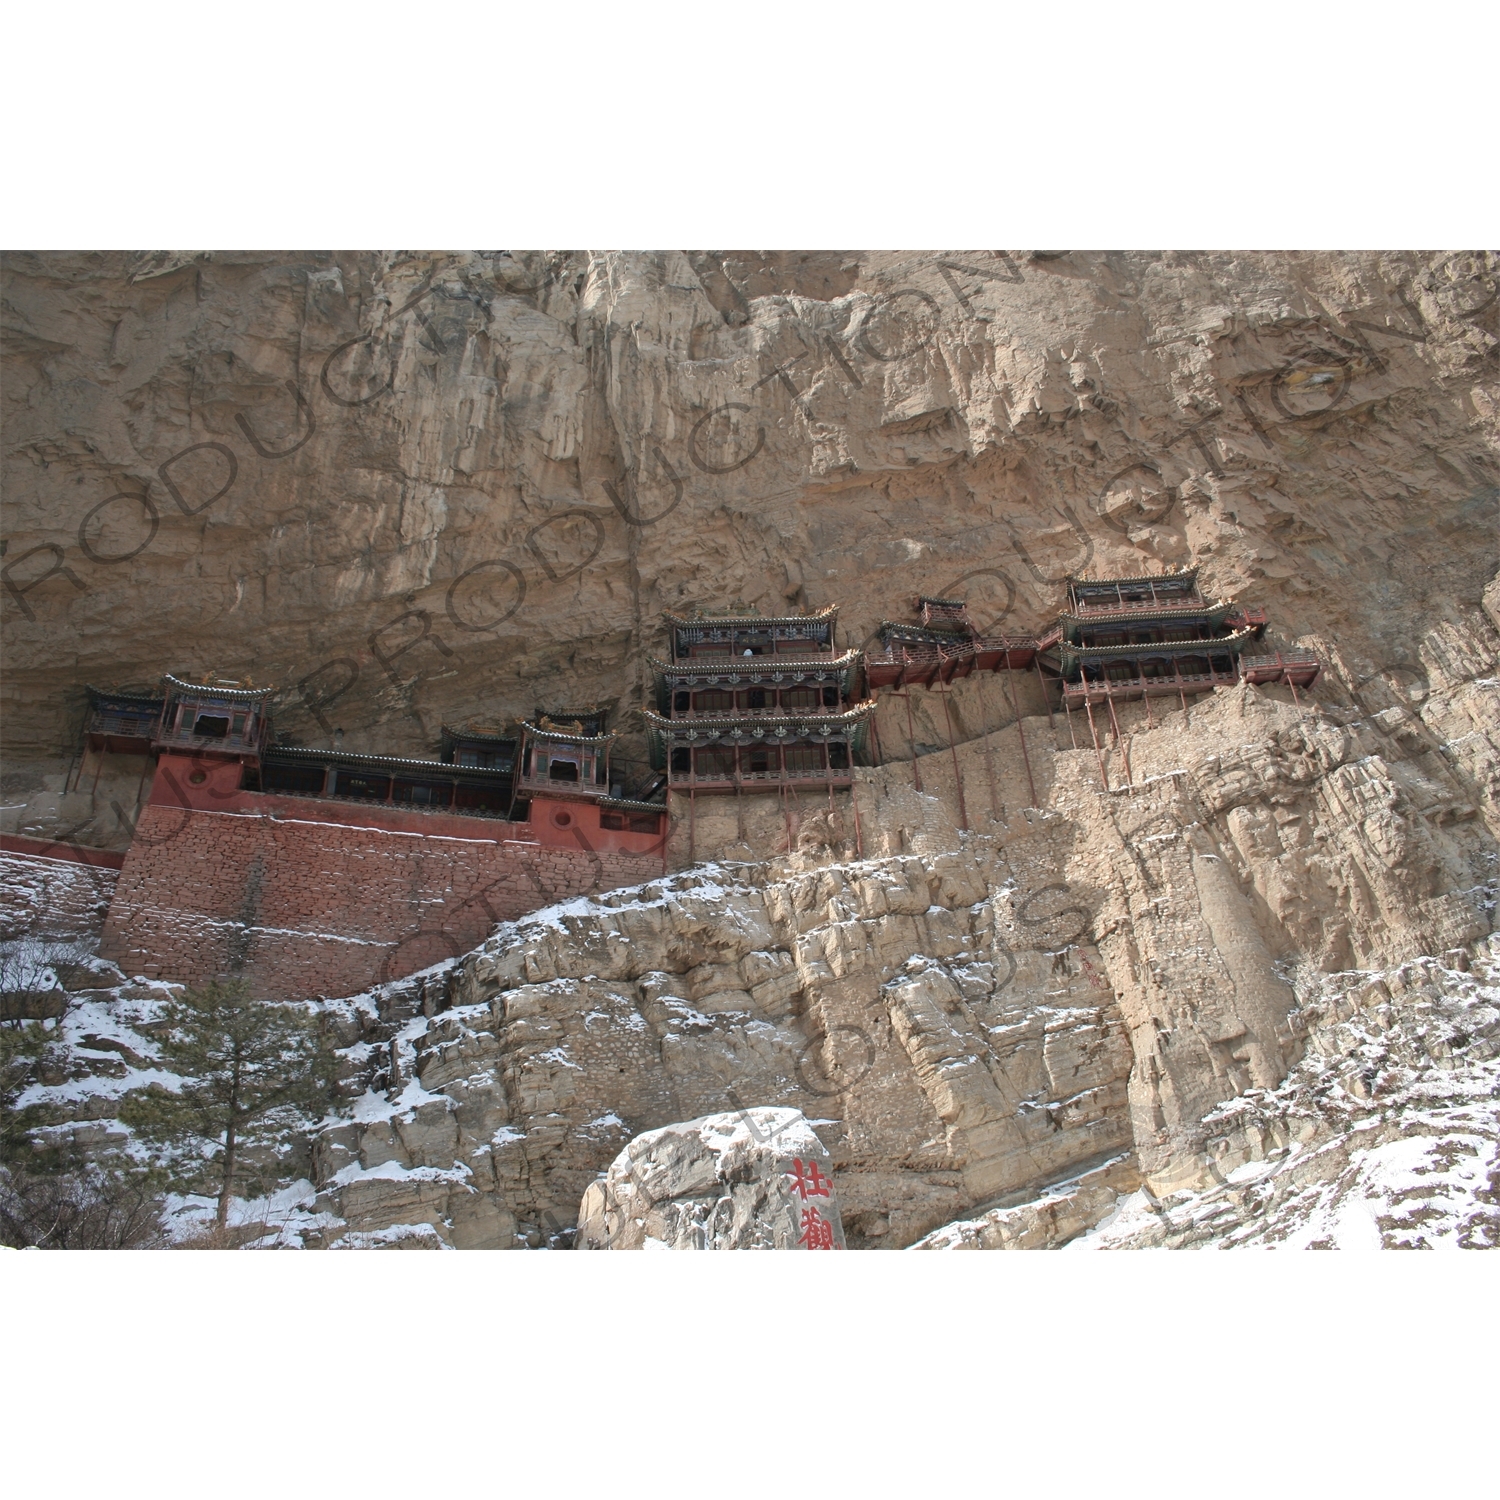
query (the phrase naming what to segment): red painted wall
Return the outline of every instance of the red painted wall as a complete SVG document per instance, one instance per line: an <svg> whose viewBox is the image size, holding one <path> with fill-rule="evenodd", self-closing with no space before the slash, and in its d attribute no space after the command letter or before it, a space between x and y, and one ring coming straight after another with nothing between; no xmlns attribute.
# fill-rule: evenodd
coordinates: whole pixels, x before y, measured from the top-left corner
<svg viewBox="0 0 1500 1500"><path fill-rule="evenodd" d="M101 951L128 971L190 984L223 973L242 972L265 997L300 998L351 994L474 947L495 925L560 900L644 881L662 872L661 837L599 829L596 806L569 802L570 825L558 830L549 817L536 826L393 807L239 791L239 766L164 754L110 905Z"/></svg>
<svg viewBox="0 0 1500 1500"><path fill-rule="evenodd" d="M124 852L79 845L68 841L45 840L14 834L0 834L0 851L32 857L72 862L109 870L118 870L124 865Z"/></svg>

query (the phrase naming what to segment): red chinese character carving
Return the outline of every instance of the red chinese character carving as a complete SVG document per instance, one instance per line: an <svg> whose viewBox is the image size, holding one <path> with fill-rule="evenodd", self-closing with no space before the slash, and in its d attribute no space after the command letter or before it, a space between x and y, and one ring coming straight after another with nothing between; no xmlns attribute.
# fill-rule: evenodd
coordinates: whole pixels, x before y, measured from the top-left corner
<svg viewBox="0 0 1500 1500"><path fill-rule="evenodd" d="M803 1210L801 1225L803 1231L799 1241L809 1250L831 1250L835 1248L832 1225L819 1214L816 1208L809 1207Z"/></svg>
<svg viewBox="0 0 1500 1500"><path fill-rule="evenodd" d="M799 1158L794 1158L794 1171L785 1175L794 1177L794 1189L802 1200L806 1200L809 1196L830 1196L831 1179L821 1173L816 1161L810 1160L805 1163Z"/></svg>

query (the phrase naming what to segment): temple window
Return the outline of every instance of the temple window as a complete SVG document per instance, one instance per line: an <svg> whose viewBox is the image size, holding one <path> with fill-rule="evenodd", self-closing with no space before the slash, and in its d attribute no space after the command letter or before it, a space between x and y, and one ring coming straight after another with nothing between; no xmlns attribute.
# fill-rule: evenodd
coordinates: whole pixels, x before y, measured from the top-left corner
<svg viewBox="0 0 1500 1500"><path fill-rule="evenodd" d="M389 799L391 784L390 778L386 776L352 772L340 769L337 773L336 793L340 796L370 800L385 801Z"/></svg>
<svg viewBox="0 0 1500 1500"><path fill-rule="evenodd" d="M671 751L671 772L679 774L691 774L691 748L683 746L676 746Z"/></svg>
<svg viewBox="0 0 1500 1500"><path fill-rule="evenodd" d="M824 707L835 708L839 705L839 691L837 687L832 685L825 685L822 689L822 701Z"/></svg>
<svg viewBox="0 0 1500 1500"><path fill-rule="evenodd" d="M418 782L396 779L392 801L422 805L447 807L451 804L453 788L443 783Z"/></svg>
<svg viewBox="0 0 1500 1500"><path fill-rule="evenodd" d="M810 687L800 687L781 691L781 704L783 708L800 709L811 708L818 705L820 697L817 689Z"/></svg>
<svg viewBox="0 0 1500 1500"><path fill-rule="evenodd" d="M735 753L733 747L717 746L710 746L697 750L695 757L695 774L699 777L720 779L732 777L735 769Z"/></svg>
<svg viewBox="0 0 1500 1500"><path fill-rule="evenodd" d="M764 709L767 705L767 695L766 690L759 688L754 688L747 691L744 695L744 706L748 709L755 710Z"/></svg>
<svg viewBox="0 0 1500 1500"><path fill-rule="evenodd" d="M473 812L494 812L503 813L508 810L510 801L508 792L504 789L479 785L460 785L455 788L453 802L454 810L461 809Z"/></svg>
<svg viewBox="0 0 1500 1500"><path fill-rule="evenodd" d="M694 710L700 712L708 711L721 712L733 709L734 699L732 693L720 690L705 690L694 694Z"/></svg>
<svg viewBox="0 0 1500 1500"><path fill-rule="evenodd" d="M674 713L686 713L690 710L691 694L686 691L678 691L674 695L673 708Z"/></svg>
<svg viewBox="0 0 1500 1500"><path fill-rule="evenodd" d="M791 774L804 774L820 772L824 769L824 746L804 743L798 743L786 746L784 753L786 770Z"/></svg>
<svg viewBox="0 0 1500 1500"><path fill-rule="evenodd" d="M828 744L829 763L832 768L839 769L846 769L849 764L848 747L846 743L839 741L833 741Z"/></svg>
<svg viewBox="0 0 1500 1500"><path fill-rule="evenodd" d="M769 748L763 745L755 745L742 748L740 754L742 770L747 774L756 775L768 774L771 769L771 754Z"/></svg>
<svg viewBox="0 0 1500 1500"><path fill-rule="evenodd" d="M194 725L193 732L196 736L219 738L224 738L228 736L231 720L226 716L199 714Z"/></svg>
<svg viewBox="0 0 1500 1500"><path fill-rule="evenodd" d="M580 778L579 764L575 761L552 756L548 770L548 779L554 781L578 782Z"/></svg>
<svg viewBox="0 0 1500 1500"><path fill-rule="evenodd" d="M267 763L261 770L261 789L270 793L276 791L307 795L317 795L323 792L326 772L322 766L291 766Z"/></svg>

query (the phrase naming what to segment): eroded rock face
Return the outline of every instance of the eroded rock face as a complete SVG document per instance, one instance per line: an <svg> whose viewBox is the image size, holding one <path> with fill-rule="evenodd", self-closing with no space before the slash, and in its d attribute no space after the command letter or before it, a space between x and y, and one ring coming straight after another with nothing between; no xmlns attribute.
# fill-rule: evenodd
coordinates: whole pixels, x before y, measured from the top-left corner
<svg viewBox="0 0 1500 1500"><path fill-rule="evenodd" d="M714 1249L846 1249L830 1156L800 1111L783 1108L753 1108L660 1128L637 1136L617 1157L601 1181L589 1186L579 1210L576 1249Z"/></svg>
<svg viewBox="0 0 1500 1500"><path fill-rule="evenodd" d="M842 603L841 644L861 645L914 594L966 595L982 628L1033 629L1054 613L1067 571L1137 573L1197 561L1209 590L1265 604L1279 641L1336 641L1362 680L1429 692L1466 650L1421 644L1438 627L1462 634L1496 568L1499 304L1493 257L1403 254L871 252L9 254L4 258L5 826L123 847L144 794L138 760L110 755L69 779L86 684L154 683L167 667L277 683L276 723L303 743L430 754L441 722L595 702L616 708L628 781L646 774L640 707L664 609L742 601L768 609ZM774 799L748 799L695 857L764 857L783 835ZM915 749L946 746L946 717L917 705ZM1439 733L1458 747L1483 729L1460 699ZM905 714L882 715L887 753L907 755ZM692 862L681 830L672 856Z"/></svg>

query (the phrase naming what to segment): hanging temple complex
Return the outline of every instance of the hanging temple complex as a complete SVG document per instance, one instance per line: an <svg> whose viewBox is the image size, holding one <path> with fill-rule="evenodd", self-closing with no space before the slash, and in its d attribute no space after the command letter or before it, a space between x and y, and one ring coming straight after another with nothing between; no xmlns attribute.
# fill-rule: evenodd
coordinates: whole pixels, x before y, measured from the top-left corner
<svg viewBox="0 0 1500 1500"><path fill-rule="evenodd" d="M771 795L786 808L787 850L794 848L791 805L847 794L857 846L862 843L855 768L883 762L875 714L882 695L904 699L914 778L921 789L910 687L939 688L978 671L998 675L1021 728L1017 682L1029 674L1078 749L1119 734L1117 703L1163 697L1176 700L1245 682L1310 689L1321 665L1309 651L1266 651L1264 611L1202 595L1196 570L1131 578L1068 578L1066 608L1041 636L981 635L960 600L919 597L914 622L882 622L878 652L839 647L837 606L780 617L731 610L665 615L666 653L650 660L654 686L644 710L650 773L631 786L611 756L616 736L600 708L545 707L518 723L444 725L432 760L344 751L339 731L327 750L278 741L270 716L274 688L166 675L154 694L90 689L76 781L110 754L141 758L141 790L155 769L110 905L102 950L129 971L188 983L223 973L244 973L260 993L299 997L344 994L408 974L478 944L496 923L570 897L638 883L694 858L699 797Z"/></svg>

